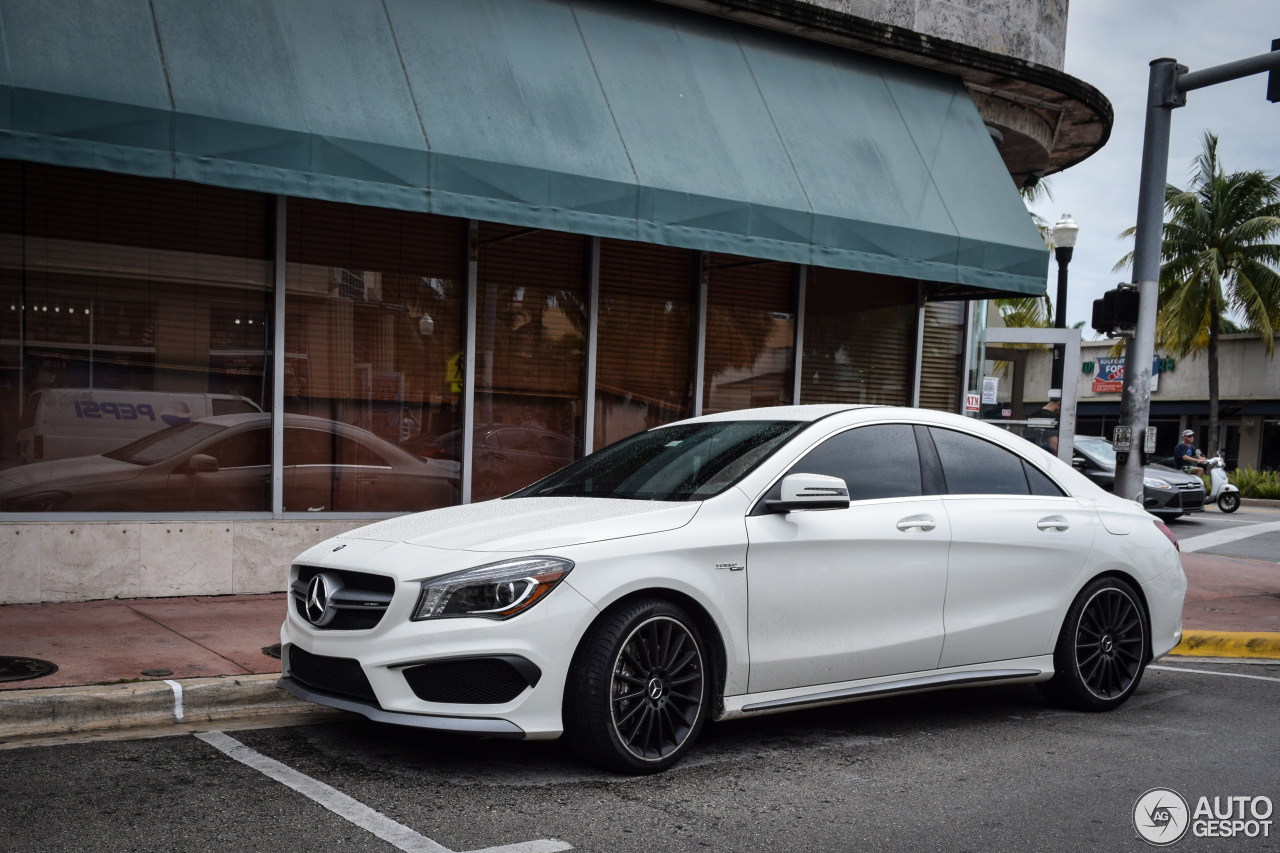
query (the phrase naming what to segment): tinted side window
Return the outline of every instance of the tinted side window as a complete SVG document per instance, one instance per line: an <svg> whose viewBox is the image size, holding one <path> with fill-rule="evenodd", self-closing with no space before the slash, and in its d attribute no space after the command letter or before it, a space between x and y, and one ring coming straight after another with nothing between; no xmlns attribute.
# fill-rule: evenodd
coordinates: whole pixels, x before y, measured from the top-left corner
<svg viewBox="0 0 1280 853"><path fill-rule="evenodd" d="M1024 471L1032 494L1039 496L1062 497L1066 494L1052 481L1044 474L1025 460L1023 460Z"/></svg>
<svg viewBox="0 0 1280 853"><path fill-rule="evenodd" d="M220 469L265 466L270 464L270 430L264 427L250 430L236 434L217 442L210 448L204 452L218 460Z"/></svg>
<svg viewBox="0 0 1280 853"><path fill-rule="evenodd" d="M989 442L951 430L930 427L930 431L940 458L948 494L1007 494L1026 495L1030 492L1020 457Z"/></svg>
<svg viewBox="0 0 1280 853"><path fill-rule="evenodd" d="M832 437L811 451L786 473L811 473L838 477L844 480L849 489L851 501L922 495L919 459L912 427L908 425L892 424L855 428ZM780 497L780 483L775 485L768 498L775 499Z"/></svg>

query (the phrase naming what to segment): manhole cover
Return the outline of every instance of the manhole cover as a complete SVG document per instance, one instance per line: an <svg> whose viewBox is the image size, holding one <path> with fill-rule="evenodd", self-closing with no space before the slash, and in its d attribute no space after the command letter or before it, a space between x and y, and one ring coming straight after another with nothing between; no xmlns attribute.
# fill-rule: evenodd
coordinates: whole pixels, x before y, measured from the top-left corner
<svg viewBox="0 0 1280 853"><path fill-rule="evenodd" d="M58 671L57 664L43 660L25 657L0 656L0 682L7 682L34 679L50 675Z"/></svg>
<svg viewBox="0 0 1280 853"><path fill-rule="evenodd" d="M262 652L268 656L277 659L281 658L281 643L276 643L262 648Z"/></svg>
<svg viewBox="0 0 1280 853"><path fill-rule="evenodd" d="M161 678L173 675L173 671L168 669L158 668L150 669L143 670L139 673L144 676Z"/></svg>

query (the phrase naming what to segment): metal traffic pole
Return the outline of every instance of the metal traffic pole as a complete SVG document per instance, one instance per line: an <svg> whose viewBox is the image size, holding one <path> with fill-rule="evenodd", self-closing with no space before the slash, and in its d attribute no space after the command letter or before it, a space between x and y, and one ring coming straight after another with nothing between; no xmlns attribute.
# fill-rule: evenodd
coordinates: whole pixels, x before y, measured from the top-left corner
<svg viewBox="0 0 1280 853"><path fill-rule="evenodd" d="M1143 503L1144 460L1141 452L1144 434L1149 422L1151 375L1154 357L1165 192L1169 150L1172 109L1186 105L1186 91L1272 70L1271 93L1276 89L1276 69L1280 69L1280 54L1274 41L1272 52L1190 73L1173 59L1161 58L1151 62L1135 239L1132 282L1139 292L1138 322L1126 349L1124 382L1121 404L1120 422L1131 430L1132 449L1117 468L1115 494Z"/></svg>

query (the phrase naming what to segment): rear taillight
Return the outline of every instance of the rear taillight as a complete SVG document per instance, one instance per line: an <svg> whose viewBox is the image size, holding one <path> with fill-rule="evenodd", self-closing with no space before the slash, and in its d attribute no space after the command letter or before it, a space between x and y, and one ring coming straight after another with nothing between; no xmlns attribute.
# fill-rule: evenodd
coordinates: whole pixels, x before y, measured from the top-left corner
<svg viewBox="0 0 1280 853"><path fill-rule="evenodd" d="M1176 549L1180 551L1180 547L1176 537L1166 524L1159 520L1155 520L1154 524L1170 541L1174 545Z"/></svg>

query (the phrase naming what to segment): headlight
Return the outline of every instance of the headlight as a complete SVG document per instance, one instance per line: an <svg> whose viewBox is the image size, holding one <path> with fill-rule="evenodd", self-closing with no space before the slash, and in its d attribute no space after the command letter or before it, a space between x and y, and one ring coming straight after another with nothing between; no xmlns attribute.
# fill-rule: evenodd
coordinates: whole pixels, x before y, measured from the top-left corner
<svg viewBox="0 0 1280 853"><path fill-rule="evenodd" d="M1144 486L1157 489L1164 490L1172 489L1172 486L1167 482L1159 479L1149 478L1144 478Z"/></svg>
<svg viewBox="0 0 1280 853"><path fill-rule="evenodd" d="M412 620L471 616L501 620L509 618L531 607L547 595L574 567L573 561L554 557L538 556L507 560L437 577L422 583L422 590Z"/></svg>

